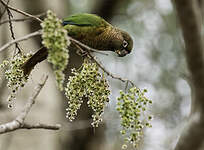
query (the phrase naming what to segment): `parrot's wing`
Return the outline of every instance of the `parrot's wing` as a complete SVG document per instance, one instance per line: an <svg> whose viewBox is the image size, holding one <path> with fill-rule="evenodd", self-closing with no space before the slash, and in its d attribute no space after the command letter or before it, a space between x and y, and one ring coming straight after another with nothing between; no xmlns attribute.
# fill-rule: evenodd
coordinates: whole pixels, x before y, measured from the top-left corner
<svg viewBox="0 0 204 150"><path fill-rule="evenodd" d="M93 14L82 13L80 14L76 14L66 18L63 21L63 26L69 25L84 26L92 26L99 27L104 26L102 27L107 26L111 24L108 23L102 18L98 16Z"/></svg>

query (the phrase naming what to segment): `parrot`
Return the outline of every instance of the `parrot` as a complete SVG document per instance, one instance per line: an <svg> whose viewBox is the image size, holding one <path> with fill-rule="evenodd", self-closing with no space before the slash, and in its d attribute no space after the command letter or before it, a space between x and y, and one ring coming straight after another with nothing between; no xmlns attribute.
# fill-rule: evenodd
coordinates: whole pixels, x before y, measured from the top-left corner
<svg viewBox="0 0 204 150"><path fill-rule="evenodd" d="M72 38L77 40L86 45L97 50L104 51L112 51L116 53L119 57L123 57L130 53L132 51L133 45L133 40L129 34L125 31L113 26L101 17L95 14L83 13L78 13L80 14L75 14L63 19L62 24L64 28L68 31L68 36L72 37ZM38 63L42 61L47 58L48 53L46 49L47 48L42 48L36 52L23 66L23 69L25 74L29 73L32 68Z"/></svg>
<svg viewBox="0 0 204 150"><path fill-rule="evenodd" d="M113 26L106 21L102 18L94 14L80 13L82 14L76 14L68 17L63 20L63 24L64 28L68 31L68 35L81 42L95 49L106 51L107 50L115 52L119 55L118 56L122 57L130 53L132 49L133 45L133 41L129 34L128 33Z"/></svg>

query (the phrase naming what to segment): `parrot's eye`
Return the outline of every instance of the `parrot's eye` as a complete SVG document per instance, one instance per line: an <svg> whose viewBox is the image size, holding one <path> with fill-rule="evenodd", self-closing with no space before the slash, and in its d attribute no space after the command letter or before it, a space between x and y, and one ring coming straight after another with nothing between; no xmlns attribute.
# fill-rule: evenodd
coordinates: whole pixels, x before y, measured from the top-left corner
<svg viewBox="0 0 204 150"><path fill-rule="evenodd" d="M123 42L123 46L125 49L128 45L128 43L125 39Z"/></svg>

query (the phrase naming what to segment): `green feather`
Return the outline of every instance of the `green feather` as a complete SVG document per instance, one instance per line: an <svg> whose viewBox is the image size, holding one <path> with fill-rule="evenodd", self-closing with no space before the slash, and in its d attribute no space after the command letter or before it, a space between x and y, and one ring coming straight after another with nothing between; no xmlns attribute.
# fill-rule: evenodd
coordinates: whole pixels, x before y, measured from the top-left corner
<svg viewBox="0 0 204 150"><path fill-rule="evenodd" d="M68 17L63 20L64 22L65 27L67 26L65 25L69 25L84 26L100 27L105 27L111 25L108 23L102 18L98 16L93 14L81 13L79 14L72 15Z"/></svg>

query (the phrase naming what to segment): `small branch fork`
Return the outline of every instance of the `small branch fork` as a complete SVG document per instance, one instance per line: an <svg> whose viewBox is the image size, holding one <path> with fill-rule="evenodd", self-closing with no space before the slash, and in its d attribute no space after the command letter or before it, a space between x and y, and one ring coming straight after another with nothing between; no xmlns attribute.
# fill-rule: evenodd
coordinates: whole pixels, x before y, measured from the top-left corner
<svg viewBox="0 0 204 150"><path fill-rule="evenodd" d="M54 125L40 124L42 123L33 124L29 124L24 122L34 103L41 90L45 84L48 78L47 74L46 76L43 76L42 81L38 84L34 90L33 94L32 95L28 100L25 106L20 114L12 121L5 124L1 124L0 127L0 134L2 134L16 130L21 129L43 129L56 130L60 129L60 125L58 124Z"/></svg>

